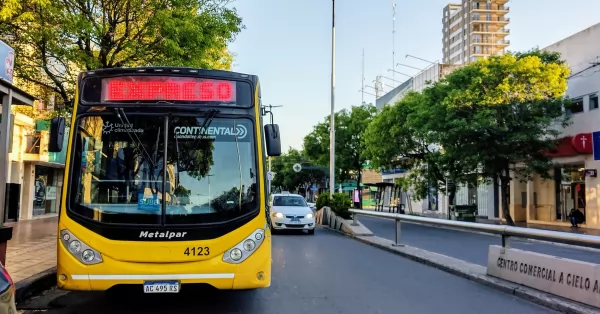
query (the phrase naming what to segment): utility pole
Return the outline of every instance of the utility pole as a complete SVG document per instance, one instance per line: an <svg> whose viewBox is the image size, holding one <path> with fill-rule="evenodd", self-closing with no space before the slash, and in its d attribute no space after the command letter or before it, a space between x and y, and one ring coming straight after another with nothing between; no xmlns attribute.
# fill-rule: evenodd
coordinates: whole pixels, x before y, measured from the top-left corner
<svg viewBox="0 0 600 314"><path fill-rule="evenodd" d="M335 114L335 99L334 95L335 85L335 0L332 0L332 33L331 44L332 48L331 53L331 104L330 127L330 195L333 196L335 188L335 124L334 120Z"/></svg>
<svg viewBox="0 0 600 314"><path fill-rule="evenodd" d="M395 59L395 32L396 34L395 27L395 12L396 4L394 1L393 5L392 28L392 62L393 64L392 69L395 69L395 64L396 66ZM392 75L393 81L395 78L394 71L393 73L392 71Z"/></svg>
<svg viewBox="0 0 600 314"><path fill-rule="evenodd" d="M272 106L271 104L267 106L263 106L263 116L267 114L268 112L271 116L271 123L273 123L273 116L272 109L275 108L284 107L281 105ZM268 172L271 173L272 169L272 156L268 156ZM267 192L269 196L271 193L271 180L267 178L268 184L268 188ZM268 106L268 111L267 109Z"/></svg>

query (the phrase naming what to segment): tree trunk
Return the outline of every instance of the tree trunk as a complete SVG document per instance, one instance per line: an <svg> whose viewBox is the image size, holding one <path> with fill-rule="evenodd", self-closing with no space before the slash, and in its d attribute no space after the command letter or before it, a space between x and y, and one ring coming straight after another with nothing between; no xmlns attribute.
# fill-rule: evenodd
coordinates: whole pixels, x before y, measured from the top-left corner
<svg viewBox="0 0 600 314"><path fill-rule="evenodd" d="M449 180L448 185L448 208L449 206L448 215L448 219L451 219L451 211L454 211L455 207L456 187L455 181L453 180Z"/></svg>
<svg viewBox="0 0 600 314"><path fill-rule="evenodd" d="M509 188L510 176L509 172L508 167L504 167L503 173L500 177L501 196L502 202L502 208L504 216L506 220L507 225L514 226L515 224L510 214L509 207L509 194L508 196Z"/></svg>

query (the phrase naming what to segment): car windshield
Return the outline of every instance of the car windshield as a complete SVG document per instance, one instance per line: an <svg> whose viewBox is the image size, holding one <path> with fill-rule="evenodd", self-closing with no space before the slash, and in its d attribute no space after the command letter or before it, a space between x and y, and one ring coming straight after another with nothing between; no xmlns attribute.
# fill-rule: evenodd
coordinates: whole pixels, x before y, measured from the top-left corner
<svg viewBox="0 0 600 314"><path fill-rule="evenodd" d="M248 119L215 118L211 120L196 116L175 116L137 115L133 114L86 116L79 119L73 172L70 210L87 218L107 223L148 224L195 224L220 222L230 220L257 209L255 152L252 122ZM162 177L166 166L166 181Z"/></svg>
<svg viewBox="0 0 600 314"><path fill-rule="evenodd" d="M297 206L304 207L308 206L305 201L304 198L297 196L274 196L273 202L273 206Z"/></svg>

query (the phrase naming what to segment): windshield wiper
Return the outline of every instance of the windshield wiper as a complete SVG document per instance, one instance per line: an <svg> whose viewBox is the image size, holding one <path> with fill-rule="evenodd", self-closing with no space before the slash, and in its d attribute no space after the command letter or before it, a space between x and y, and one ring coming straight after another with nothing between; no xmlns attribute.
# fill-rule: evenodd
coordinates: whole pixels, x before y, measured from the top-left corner
<svg viewBox="0 0 600 314"><path fill-rule="evenodd" d="M202 132L205 132L206 128L208 128L214 119L220 112L219 110L215 109L211 109L207 111L206 110L205 118L200 129L201 131L201 135L206 135ZM198 141L193 150L198 150L201 144L201 141Z"/></svg>
<svg viewBox="0 0 600 314"><path fill-rule="evenodd" d="M126 132L132 141L136 144L136 148L142 155L144 159L147 163L151 164L152 168L153 169L157 168L151 156L147 151L139 138L136 133L129 131L129 125L133 125L129 121L126 114L122 108L116 108L117 117L119 118L121 122L125 127Z"/></svg>
<svg viewBox="0 0 600 314"><path fill-rule="evenodd" d="M210 126L216 115L220 113L220 111L216 109L211 109L206 112L205 119L203 122L202 126L202 130Z"/></svg>

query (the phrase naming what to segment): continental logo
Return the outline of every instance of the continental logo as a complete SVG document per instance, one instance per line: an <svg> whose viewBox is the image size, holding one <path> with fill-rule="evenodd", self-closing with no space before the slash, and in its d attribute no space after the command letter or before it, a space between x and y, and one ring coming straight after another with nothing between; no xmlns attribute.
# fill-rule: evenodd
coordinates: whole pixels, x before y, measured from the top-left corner
<svg viewBox="0 0 600 314"><path fill-rule="evenodd" d="M181 139L213 138L227 136L233 137L237 137L237 139L243 139L247 137L248 133L246 126L239 124L235 127L212 127L204 128L196 126L178 126L174 128L174 133L176 138Z"/></svg>

